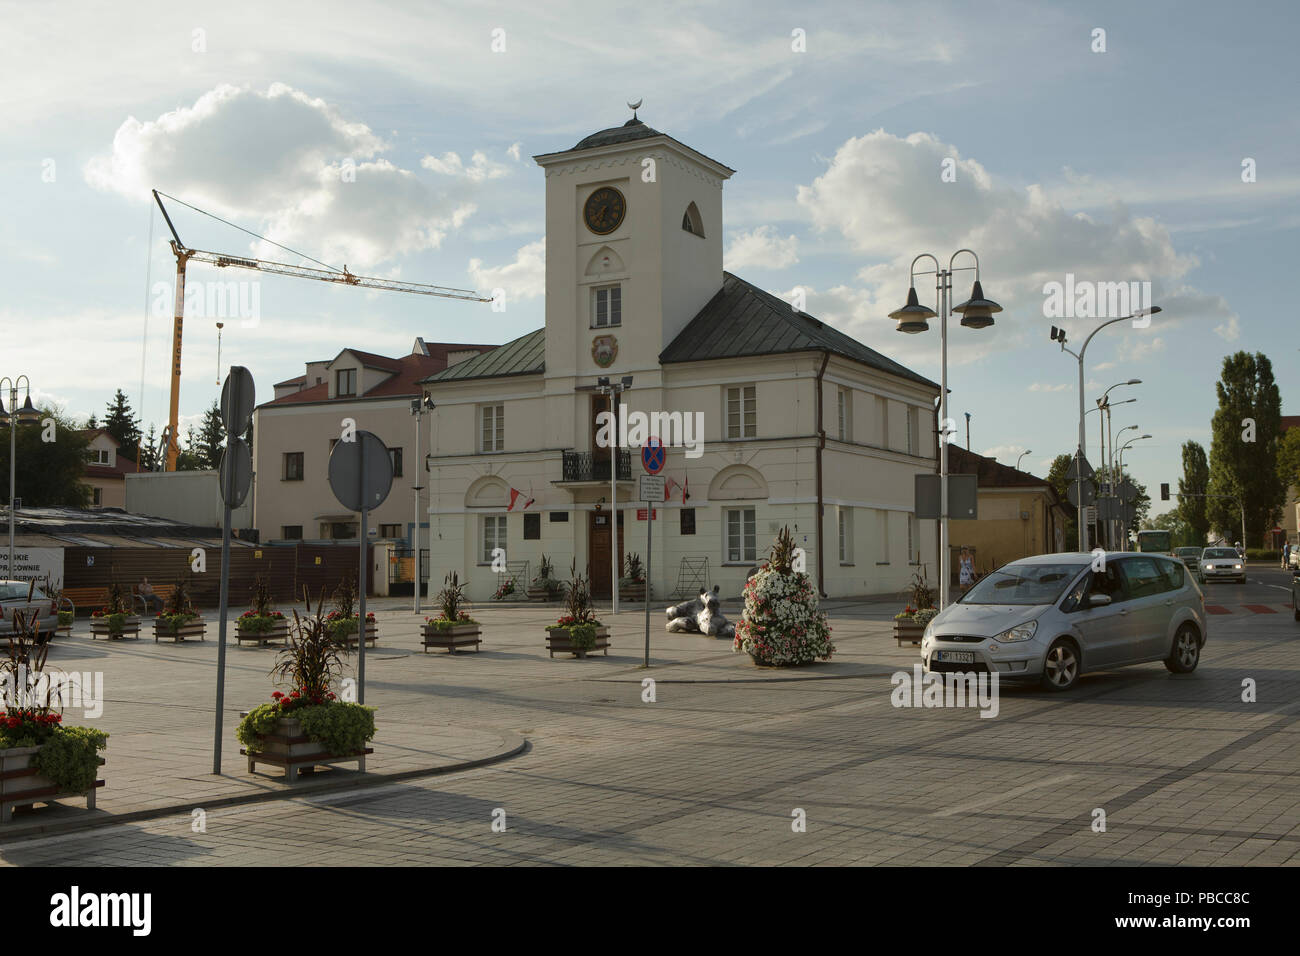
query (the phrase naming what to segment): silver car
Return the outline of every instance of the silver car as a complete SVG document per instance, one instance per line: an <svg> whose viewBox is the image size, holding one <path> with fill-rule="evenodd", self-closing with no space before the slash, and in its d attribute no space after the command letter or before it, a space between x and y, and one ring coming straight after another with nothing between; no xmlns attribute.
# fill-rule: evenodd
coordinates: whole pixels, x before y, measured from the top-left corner
<svg viewBox="0 0 1300 956"><path fill-rule="evenodd" d="M1234 547L1212 547L1203 550L1198 567L1202 580L1206 582L1213 580L1232 580L1242 583L1246 582L1245 562Z"/></svg>
<svg viewBox="0 0 1300 956"><path fill-rule="evenodd" d="M1163 555L1113 552L1094 558L1094 554L1049 554L1018 560L984 576L957 601L938 614L926 628L920 649L926 672L997 672L1001 679L1037 679L1053 690L1069 690L1083 673L1161 660L1173 674L1195 671L1208 633L1203 593L1181 561Z"/></svg>
<svg viewBox="0 0 1300 956"><path fill-rule="evenodd" d="M29 594L30 582L3 580L0 584L0 636L13 633L13 612L18 611L27 616L34 610L37 614L36 620L39 625L39 632L43 635L53 635L58 623L57 611L51 598L44 593L39 586L30 589L30 601Z"/></svg>

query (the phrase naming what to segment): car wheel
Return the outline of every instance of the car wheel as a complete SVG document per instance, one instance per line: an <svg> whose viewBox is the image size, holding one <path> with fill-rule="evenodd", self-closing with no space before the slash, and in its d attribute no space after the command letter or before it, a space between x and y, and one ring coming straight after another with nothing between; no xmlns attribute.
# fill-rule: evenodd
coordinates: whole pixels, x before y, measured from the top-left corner
<svg viewBox="0 0 1300 956"><path fill-rule="evenodd" d="M1066 691L1072 688L1077 681L1080 673L1080 658L1078 650L1073 641L1067 638L1060 638L1051 645L1044 660L1042 682L1048 688L1055 691Z"/></svg>
<svg viewBox="0 0 1300 956"><path fill-rule="evenodd" d="M1171 653L1164 663L1170 672L1180 674L1193 672L1199 663L1200 647L1200 639L1197 630L1191 624L1183 624L1175 635Z"/></svg>

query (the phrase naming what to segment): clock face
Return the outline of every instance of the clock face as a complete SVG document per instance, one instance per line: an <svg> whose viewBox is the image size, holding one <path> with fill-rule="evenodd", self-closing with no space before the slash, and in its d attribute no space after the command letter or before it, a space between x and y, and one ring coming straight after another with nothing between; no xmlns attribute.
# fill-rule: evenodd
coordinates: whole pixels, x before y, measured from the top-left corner
<svg viewBox="0 0 1300 956"><path fill-rule="evenodd" d="M613 187L602 187L591 194L584 205L584 221L588 229L599 236L613 232L623 221L626 210L626 204L623 194Z"/></svg>

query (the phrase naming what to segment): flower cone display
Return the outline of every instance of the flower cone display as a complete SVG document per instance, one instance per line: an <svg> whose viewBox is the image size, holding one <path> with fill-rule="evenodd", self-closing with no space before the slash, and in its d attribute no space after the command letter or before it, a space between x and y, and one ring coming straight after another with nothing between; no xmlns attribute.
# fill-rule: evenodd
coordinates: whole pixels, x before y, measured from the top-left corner
<svg viewBox="0 0 1300 956"><path fill-rule="evenodd" d="M820 611L817 593L806 573L794 570L795 547L788 528L783 528L776 539L770 558L747 583L744 590L744 608L741 620L736 625L733 651L748 653L756 664L770 666L792 666L830 659L835 649L830 639L831 630L824 613Z"/></svg>

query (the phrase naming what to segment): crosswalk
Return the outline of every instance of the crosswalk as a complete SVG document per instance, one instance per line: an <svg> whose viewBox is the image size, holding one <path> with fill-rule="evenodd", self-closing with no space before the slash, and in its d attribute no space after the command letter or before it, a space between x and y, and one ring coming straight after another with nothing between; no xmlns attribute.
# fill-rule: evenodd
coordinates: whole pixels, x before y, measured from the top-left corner
<svg viewBox="0 0 1300 956"><path fill-rule="evenodd" d="M1206 604L1205 609L1208 614L1215 615L1223 615L1246 612L1257 614L1271 614L1293 610L1293 605L1289 603L1273 606L1262 604L1247 604L1230 606L1214 604Z"/></svg>

